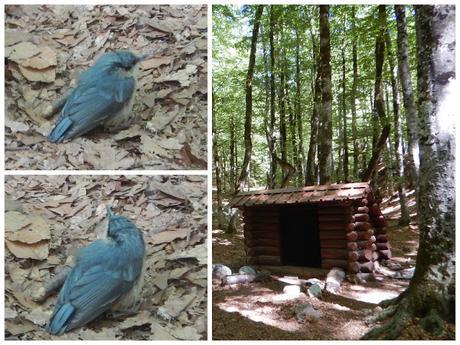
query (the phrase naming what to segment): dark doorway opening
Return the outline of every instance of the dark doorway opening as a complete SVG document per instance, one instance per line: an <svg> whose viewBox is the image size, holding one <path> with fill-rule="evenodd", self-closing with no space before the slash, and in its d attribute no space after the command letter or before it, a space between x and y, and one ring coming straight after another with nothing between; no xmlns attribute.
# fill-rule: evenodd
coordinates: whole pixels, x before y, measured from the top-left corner
<svg viewBox="0 0 460 345"><path fill-rule="evenodd" d="M305 205L290 205L281 207L281 241L282 255L281 260L284 265L291 265L313 267L321 267L321 254L317 210L317 206Z"/></svg>

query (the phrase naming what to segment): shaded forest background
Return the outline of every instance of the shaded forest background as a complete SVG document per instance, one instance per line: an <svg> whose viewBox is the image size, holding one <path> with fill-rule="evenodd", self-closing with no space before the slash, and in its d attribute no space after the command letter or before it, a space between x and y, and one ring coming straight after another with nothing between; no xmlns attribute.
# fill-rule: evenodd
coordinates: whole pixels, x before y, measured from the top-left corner
<svg viewBox="0 0 460 345"><path fill-rule="evenodd" d="M259 14L253 6L240 7L213 6L213 105L215 182L219 191L226 196L237 190L260 186L272 188L326 183L359 181L379 177L379 186L391 193L404 181L410 187L414 186L413 163L408 153L412 143L410 129L411 112L415 109L411 86L416 84L416 40L414 14L411 9L400 6L398 17L393 6L330 6L327 25L321 19L319 6L266 6ZM242 176L245 162L245 149L248 145L247 131L246 86L255 21L259 26L252 76L251 151L251 156L246 175ZM330 51L326 51L325 42L320 36L320 30L328 30ZM407 63L405 76L398 72L398 61ZM410 87L405 89L398 79L403 77ZM407 107L399 105L404 96L408 97ZM398 21L403 32L398 40ZM328 102L326 114L321 106ZM406 48L408 57L402 57Z"/></svg>

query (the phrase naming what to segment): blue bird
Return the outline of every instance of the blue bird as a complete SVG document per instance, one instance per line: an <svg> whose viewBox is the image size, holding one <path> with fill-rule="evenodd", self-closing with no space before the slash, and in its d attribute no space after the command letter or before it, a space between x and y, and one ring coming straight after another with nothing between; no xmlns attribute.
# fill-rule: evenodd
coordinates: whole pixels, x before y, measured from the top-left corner
<svg viewBox="0 0 460 345"><path fill-rule="evenodd" d="M83 326L107 311L123 314L131 314L138 304L143 284L143 269L145 246L142 234L130 220L123 216L116 215L108 208L109 223L107 233L107 238L100 239L81 249L77 253L75 265L68 275L60 292L54 311L46 328L49 333L60 335L67 331Z"/></svg>
<svg viewBox="0 0 460 345"><path fill-rule="evenodd" d="M140 61L148 57L148 55L138 56L128 51L117 51L108 53L100 57L92 67L82 73L75 88L71 92L67 98L55 125L48 138L51 142L58 143L80 136L99 126L103 126L109 129L125 128L135 119L131 114L132 106L135 98L137 66Z"/></svg>

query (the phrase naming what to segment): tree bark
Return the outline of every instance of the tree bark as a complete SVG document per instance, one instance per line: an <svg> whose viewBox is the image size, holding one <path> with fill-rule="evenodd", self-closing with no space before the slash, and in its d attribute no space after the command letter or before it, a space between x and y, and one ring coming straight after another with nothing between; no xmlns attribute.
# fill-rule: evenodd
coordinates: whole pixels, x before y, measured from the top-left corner
<svg viewBox="0 0 460 345"><path fill-rule="evenodd" d="M285 58L281 59L280 57L279 61L280 73L279 100L279 115L280 119L279 132L280 135L279 148L281 155L281 159L283 162L287 162L287 139L286 116L286 106L285 83ZM282 181L285 177L285 173L282 169ZM282 57L285 54L280 53Z"/></svg>
<svg viewBox="0 0 460 345"><path fill-rule="evenodd" d="M343 40L342 55L342 110L343 132L343 149L344 147L343 156L343 174L345 182L349 182L349 164L348 141L347 125L346 94L346 69L345 48L346 50L345 43L345 39ZM344 29L346 26L344 20Z"/></svg>
<svg viewBox="0 0 460 345"><path fill-rule="evenodd" d="M258 5L256 11L252 35L248 70L246 78L246 107L245 118L244 141L245 149L243 162L238 180L236 193L243 189L244 184L247 179L249 172L249 164L251 159L252 149L252 140L251 136L252 128L252 97L253 79L255 60L257 41L262 13L263 9L263 5Z"/></svg>
<svg viewBox="0 0 460 345"><path fill-rule="evenodd" d="M390 71L392 94L393 115L394 133L394 142L393 151L395 159L393 169L393 176L395 176L399 199L401 215L399 221L400 225L405 226L409 224L410 220L409 213L407 207L404 172L404 164L402 158L402 148L401 125L399 115L399 96L395 63L392 50L390 33L387 26L385 37L386 43L387 57Z"/></svg>
<svg viewBox="0 0 460 345"><path fill-rule="evenodd" d="M236 179L237 171L237 147L235 130L235 123L234 116L235 115L231 114L231 119L229 127L230 139L230 163L229 161L230 167L230 177L229 175L231 189L233 192L237 190L237 183Z"/></svg>
<svg viewBox="0 0 460 345"><path fill-rule="evenodd" d="M310 25L310 27L312 44L313 70L312 74L314 79L313 88L313 109L310 121L310 134L309 147L307 159L305 178L305 185L313 185L317 183L317 166L316 161L318 142L318 135L319 119L321 108L321 67L319 51L318 50L316 38Z"/></svg>
<svg viewBox="0 0 460 345"><path fill-rule="evenodd" d="M385 110L384 94L382 84L382 76L384 57L385 45L384 38L386 27L386 14L385 5L379 5L379 13L378 20L379 30L376 41L375 54L376 65L375 70L374 101L373 112L374 114L373 119L378 118L382 127L382 131L378 141L373 140L373 154L365 172L363 173L362 180L365 181L369 181L374 173L376 168L382 151L385 146L388 137L390 133L391 126L388 122ZM377 125L374 122L374 131Z"/></svg>
<svg viewBox="0 0 460 345"><path fill-rule="evenodd" d="M412 332L412 334L429 334L430 339L455 339L455 324L448 327L447 323L455 323L455 146L456 98L458 94L455 88L455 5L438 5L434 6L420 5L415 7L416 11L417 49L417 82L418 86L420 165L417 201L420 235L420 243L417 255L415 274L407 290L396 299L389 302L390 306L382 312L390 318L384 325L370 331L364 338L369 339L383 338L388 339L397 339L408 326L419 325L425 332Z"/></svg>
<svg viewBox="0 0 460 345"><path fill-rule="evenodd" d="M403 97L403 103L405 111L408 134L409 167L412 181L411 185L415 185L414 183L417 179L419 163L419 157L417 133L417 116L413 93L409 64L409 60L408 37L406 28L405 9L404 5L395 5L395 10L397 25L398 68L398 71L402 89Z"/></svg>
<svg viewBox="0 0 460 345"><path fill-rule="evenodd" d="M356 7L352 5L352 56L353 78L351 94L352 128L353 154L353 176L355 179L358 175L359 165L359 147L357 129L356 97L357 97L358 70L357 61L357 42L356 38L357 34L355 18L355 11Z"/></svg>
<svg viewBox="0 0 460 345"><path fill-rule="evenodd" d="M275 99L276 95L275 84L275 63L274 40L275 17L274 14L274 6L270 5L270 29L269 34L270 56L270 122L268 146L269 148L271 160L270 161L270 180L269 187L274 190L276 183L276 157L275 134L276 113L275 104Z"/></svg>
<svg viewBox="0 0 460 345"><path fill-rule="evenodd" d="M213 146L212 146L214 162L215 173L216 191L216 211L217 227L222 230L225 226L225 224L222 203L222 188L221 169L221 165L220 158L218 150L218 142L215 117L216 110L215 107L216 97L213 91L212 104L212 142Z"/></svg>
<svg viewBox="0 0 460 345"><path fill-rule="evenodd" d="M320 116L319 137L319 168L320 184L327 184L331 182L332 162L332 99L331 76L331 68L330 61L331 57L329 19L329 5L320 5L320 49L321 71L321 88L322 104Z"/></svg>
<svg viewBox="0 0 460 345"><path fill-rule="evenodd" d="M300 41L299 32L296 28L296 77L295 75L296 80L295 115L296 117L297 133L299 144L298 152L299 150L298 160L296 165L297 175L297 185L301 186L304 180L303 171L303 162L305 162L305 153L303 140L303 130L301 102L301 81L300 76L301 72L300 67Z"/></svg>

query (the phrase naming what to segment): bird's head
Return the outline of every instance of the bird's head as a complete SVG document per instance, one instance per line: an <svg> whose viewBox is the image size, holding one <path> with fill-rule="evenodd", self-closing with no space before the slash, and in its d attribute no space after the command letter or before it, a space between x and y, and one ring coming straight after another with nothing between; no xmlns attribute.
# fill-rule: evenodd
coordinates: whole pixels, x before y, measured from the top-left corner
<svg viewBox="0 0 460 345"><path fill-rule="evenodd" d="M132 222L126 217L119 215L113 213L110 207L107 207L107 213L109 222L108 223L107 237L109 237L116 241L125 237L131 233L139 233L139 231L133 222Z"/></svg>

